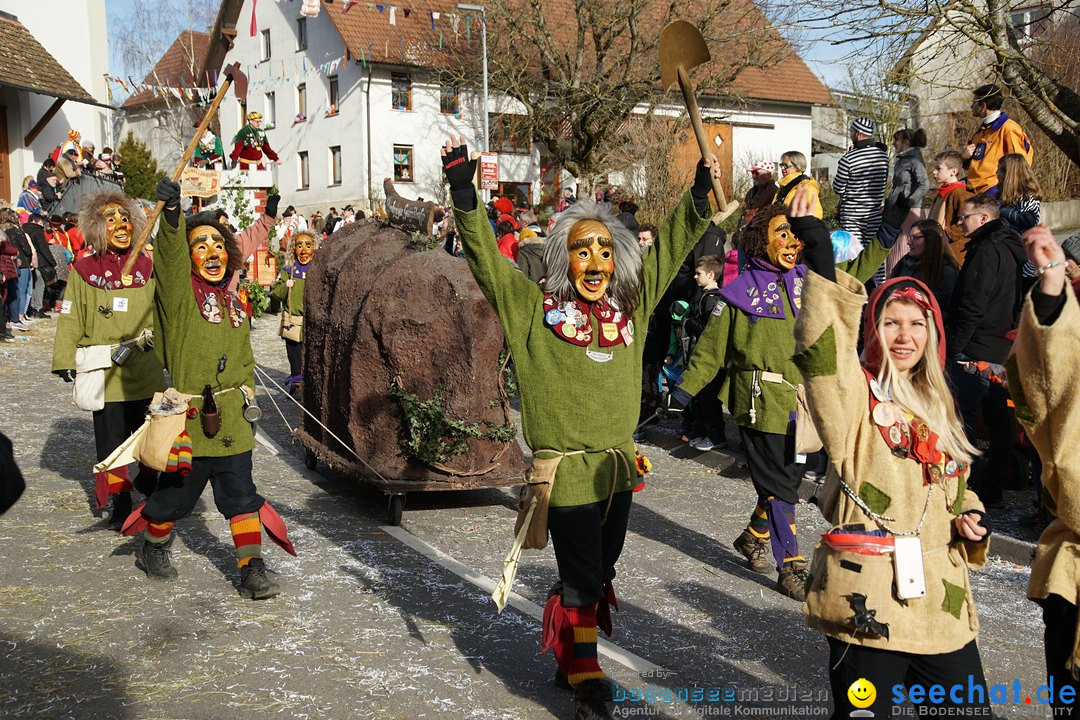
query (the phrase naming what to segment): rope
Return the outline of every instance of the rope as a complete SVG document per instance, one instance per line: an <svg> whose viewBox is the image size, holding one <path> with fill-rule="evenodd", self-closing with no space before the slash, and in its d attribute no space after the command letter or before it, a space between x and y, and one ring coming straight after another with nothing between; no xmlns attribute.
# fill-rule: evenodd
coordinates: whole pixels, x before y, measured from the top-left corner
<svg viewBox="0 0 1080 720"><path fill-rule="evenodd" d="M263 368L256 364L254 369L265 379L292 401L303 412L307 415L331 437L333 438L372 473L386 484L390 482L361 457L347 444L339 437L334 433L298 401L284 390ZM289 424L282 413L282 417L288 427ZM278 407L275 401L275 407Z"/></svg>

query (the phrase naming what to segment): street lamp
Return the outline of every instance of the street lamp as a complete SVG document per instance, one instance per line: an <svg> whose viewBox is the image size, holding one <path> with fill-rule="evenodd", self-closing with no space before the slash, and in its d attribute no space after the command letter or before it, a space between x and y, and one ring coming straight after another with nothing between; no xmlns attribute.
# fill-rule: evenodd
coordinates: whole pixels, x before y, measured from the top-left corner
<svg viewBox="0 0 1080 720"><path fill-rule="evenodd" d="M488 64L486 34L486 11L484 6L472 4L459 3L455 6L460 10L480 13L482 17L482 69L483 73L482 86L483 96L482 101L483 123L483 152L489 152L489 124L488 101Z"/></svg>

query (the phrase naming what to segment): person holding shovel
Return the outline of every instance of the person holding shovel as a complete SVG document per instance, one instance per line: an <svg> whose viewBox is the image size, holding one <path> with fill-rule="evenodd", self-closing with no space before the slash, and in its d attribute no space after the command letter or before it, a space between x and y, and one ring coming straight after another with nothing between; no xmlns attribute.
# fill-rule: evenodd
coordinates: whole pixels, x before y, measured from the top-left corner
<svg viewBox="0 0 1080 720"><path fill-rule="evenodd" d="M574 688L577 718L607 718L611 689L597 660L597 626L610 633L615 567L624 543L636 475L633 433L640 406L643 341L634 329L646 327L649 316L690 251L709 225L709 193L715 160L698 166L694 185L660 228L659 240L642 254L636 239L607 206L581 199L563 212L546 241L544 263L549 277L543 289L510 265L498 252L492 228L474 190L475 159L470 160L463 138L449 138L441 152L467 262L479 286L499 317L515 362L522 402L522 423L526 442L535 454L518 524L529 518L527 547L544 548L550 531L561 578L546 603L542 649L552 648L559 668L558 680ZM533 514L524 513L536 498Z"/></svg>
<svg viewBox="0 0 1080 720"><path fill-rule="evenodd" d="M197 226L188 227L180 211L180 186L168 178L158 182L156 193L164 208L155 241L156 287L156 326L164 344L164 358L178 396L189 404L186 422L175 442L189 448L190 466L162 474L155 492L124 524L124 534L143 533L143 542L137 553L138 561L150 579L171 580L179 574L171 564L170 551L176 521L190 514L208 482L212 485L216 507L228 519L237 554L241 595L254 599L270 598L279 592L278 583L269 576L261 554L262 529L290 554L295 554L281 518L259 494L252 478L253 424L254 360L250 342L250 307L243 292L230 291L230 278L244 263L232 232L216 221L200 215Z"/></svg>
<svg viewBox="0 0 1080 720"><path fill-rule="evenodd" d="M141 251L130 275L120 272L132 250L132 243L147 221L144 214L128 196L118 192L102 192L89 197L82 208L78 222L91 253L74 263L61 306L54 343L52 372L75 386L74 400L81 409L92 411L97 459L102 461L142 424L152 395L166 388L159 355L151 351L154 327L153 304L155 285L152 259ZM104 507L112 497L112 513L108 525L117 530L132 511L131 488L150 495L158 478L156 472L142 465L133 484L126 465L95 473L95 494L98 507Z"/></svg>
<svg viewBox="0 0 1080 720"><path fill-rule="evenodd" d="M285 380L286 387L293 391L302 388L303 376L301 367L303 343L304 291L306 275L318 245L316 235L307 229L290 235L285 255L286 261L270 290L270 295L282 303L281 325L278 331L285 343L290 370L290 376Z"/></svg>

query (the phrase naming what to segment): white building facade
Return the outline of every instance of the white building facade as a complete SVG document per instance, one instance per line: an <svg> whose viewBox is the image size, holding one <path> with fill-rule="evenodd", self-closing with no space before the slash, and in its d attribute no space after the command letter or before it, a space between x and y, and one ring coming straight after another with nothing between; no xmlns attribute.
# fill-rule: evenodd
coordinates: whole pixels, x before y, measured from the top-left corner
<svg viewBox="0 0 1080 720"><path fill-rule="evenodd" d="M0 11L15 17L59 64L101 105L109 105L109 95L104 75L109 71L105 0L38 0L32 3L21 0L0 0ZM4 86L0 91L0 103L5 109L8 175L6 191L11 199L18 198L23 178L28 175L35 175L42 162L56 146L67 140L69 129L79 130L84 141L92 141L99 150L110 141L111 111L103 107L67 100L28 145L24 140L56 101L54 97Z"/></svg>

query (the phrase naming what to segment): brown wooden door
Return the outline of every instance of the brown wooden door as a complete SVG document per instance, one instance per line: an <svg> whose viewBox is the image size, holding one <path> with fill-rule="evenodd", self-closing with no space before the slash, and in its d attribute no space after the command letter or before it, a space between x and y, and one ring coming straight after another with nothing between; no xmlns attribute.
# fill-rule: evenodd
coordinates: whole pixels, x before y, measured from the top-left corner
<svg viewBox="0 0 1080 720"><path fill-rule="evenodd" d="M5 106L0 106L0 199L10 202L12 200L10 191L11 185L11 180L8 137L8 130L6 113L7 109Z"/></svg>
<svg viewBox="0 0 1080 720"><path fill-rule="evenodd" d="M722 186L729 199L731 199L733 177L732 126L727 124L711 123L703 124L709 147L720 161L723 172ZM673 161L673 181L680 185L692 181L695 168L701 156L692 128L688 127L679 132L676 138L676 149Z"/></svg>

